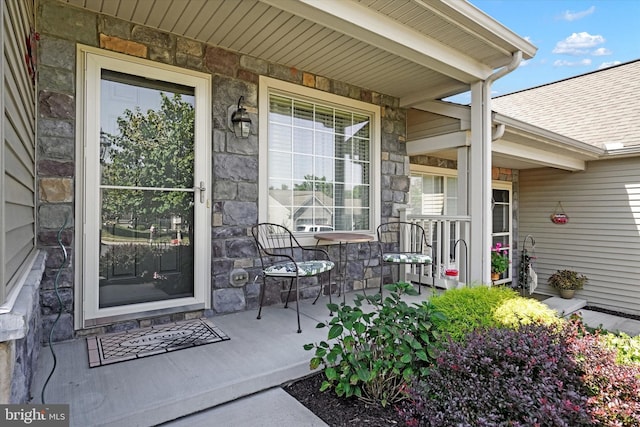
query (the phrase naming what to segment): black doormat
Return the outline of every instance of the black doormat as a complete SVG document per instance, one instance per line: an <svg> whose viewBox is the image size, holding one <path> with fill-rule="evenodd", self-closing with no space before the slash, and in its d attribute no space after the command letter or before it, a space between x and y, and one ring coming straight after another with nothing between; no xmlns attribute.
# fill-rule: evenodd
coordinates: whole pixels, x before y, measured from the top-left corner
<svg viewBox="0 0 640 427"><path fill-rule="evenodd" d="M201 345L225 341L230 339L227 335L206 318L201 318L188 321L177 322L121 332L100 335L87 338L87 342L89 358L89 364L91 368L105 365L188 348Z"/></svg>

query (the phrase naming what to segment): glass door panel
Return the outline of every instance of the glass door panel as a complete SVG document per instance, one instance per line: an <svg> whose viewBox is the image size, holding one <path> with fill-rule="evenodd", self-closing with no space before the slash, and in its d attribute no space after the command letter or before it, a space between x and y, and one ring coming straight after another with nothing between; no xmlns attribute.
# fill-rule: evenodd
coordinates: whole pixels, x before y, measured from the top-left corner
<svg viewBox="0 0 640 427"><path fill-rule="evenodd" d="M194 253L193 249L195 192L194 187L194 90L180 85L145 79L127 74L103 70L101 75L100 120L100 156L99 201L100 216L98 309L194 296Z"/></svg>
<svg viewBox="0 0 640 427"><path fill-rule="evenodd" d="M511 263L511 217L512 213L511 200L511 188L495 188L498 184L494 184L494 189L492 191L492 216L493 220L492 227L492 249L499 245L502 249L507 248L501 253L508 254ZM511 273L512 269L510 264L509 268L500 275L499 283L503 283L511 280Z"/></svg>
<svg viewBox="0 0 640 427"><path fill-rule="evenodd" d="M101 193L103 221L100 234L99 283L99 308L103 308L136 303L156 301L194 296L193 258L192 232L193 228L193 205L182 203L186 196L193 196L187 192L175 192L142 190L102 189ZM159 209L158 202L148 202L154 199L158 201L168 200L167 210L170 214L149 214L143 209L124 212L112 209L121 200L126 200L135 205Z"/></svg>

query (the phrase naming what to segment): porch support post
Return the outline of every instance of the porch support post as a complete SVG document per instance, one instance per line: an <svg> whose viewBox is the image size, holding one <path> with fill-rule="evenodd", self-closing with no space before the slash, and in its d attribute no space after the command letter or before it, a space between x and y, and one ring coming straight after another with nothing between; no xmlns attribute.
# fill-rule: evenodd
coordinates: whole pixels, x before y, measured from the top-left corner
<svg viewBox="0 0 640 427"><path fill-rule="evenodd" d="M469 201L467 196L469 193L469 161L470 155L469 148L471 131L466 131L466 141L465 145L457 149L457 161L458 181L457 192L458 196L457 201L457 208L456 215L469 216ZM469 247L470 241L470 224L463 222L460 225L460 238L464 239L466 245L458 244L459 251L457 267L459 271L459 278L466 283L467 278L472 277L469 275L470 267Z"/></svg>
<svg viewBox="0 0 640 427"><path fill-rule="evenodd" d="M469 250L470 254L469 266L471 282L480 282L484 284L490 284L490 256L492 224L491 211L491 122L490 97L490 83L479 81L471 85L471 140L469 166L468 196L469 204L469 214L471 218Z"/></svg>

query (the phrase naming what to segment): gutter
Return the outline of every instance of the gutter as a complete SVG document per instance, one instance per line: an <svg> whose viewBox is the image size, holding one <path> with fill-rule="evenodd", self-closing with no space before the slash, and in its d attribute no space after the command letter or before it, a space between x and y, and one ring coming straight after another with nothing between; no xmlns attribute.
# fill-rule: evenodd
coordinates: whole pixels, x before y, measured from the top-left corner
<svg viewBox="0 0 640 427"><path fill-rule="evenodd" d="M603 158L615 158L630 157L634 157L640 155L640 146L630 146L632 147L627 147L612 149L605 149Z"/></svg>
<svg viewBox="0 0 640 427"><path fill-rule="evenodd" d="M608 152L599 147L577 140L519 120L499 113L494 113L493 121L499 126L509 126L510 129L526 133L534 137L538 137L542 138L563 148L568 148L593 157L600 157Z"/></svg>

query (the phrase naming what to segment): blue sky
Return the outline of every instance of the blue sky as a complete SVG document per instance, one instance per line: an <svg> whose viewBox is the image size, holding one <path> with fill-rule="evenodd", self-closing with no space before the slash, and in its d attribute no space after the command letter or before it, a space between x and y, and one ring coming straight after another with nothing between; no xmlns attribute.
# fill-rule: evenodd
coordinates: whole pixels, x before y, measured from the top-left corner
<svg viewBox="0 0 640 427"><path fill-rule="evenodd" d="M534 58L521 64L518 69L495 82L492 87L492 97L587 73L612 65L640 59L640 1L634 0L469 0L472 4L520 36L527 39L539 49ZM470 98L467 94L453 98L455 102L468 103Z"/></svg>

